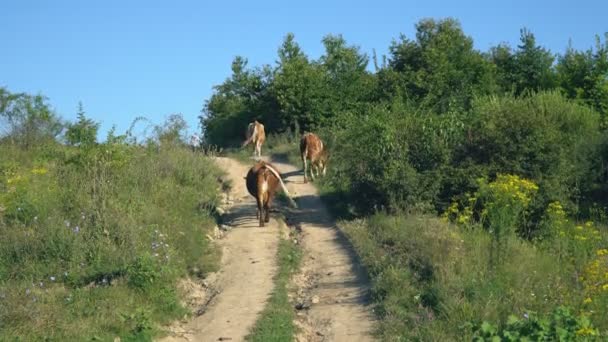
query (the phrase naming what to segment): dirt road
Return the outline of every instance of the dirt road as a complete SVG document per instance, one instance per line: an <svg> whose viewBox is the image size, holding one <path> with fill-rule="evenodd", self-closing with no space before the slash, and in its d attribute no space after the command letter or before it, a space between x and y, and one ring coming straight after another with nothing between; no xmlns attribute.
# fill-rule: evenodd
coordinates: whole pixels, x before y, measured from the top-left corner
<svg viewBox="0 0 608 342"><path fill-rule="evenodd" d="M305 254L300 274L294 279L293 304L299 307L297 324L302 329L296 340L303 341L369 341L373 323L373 316L366 297L369 287L363 271L357 264L355 257L346 240L335 227L334 223L320 199L313 185L303 183L303 177L300 169L288 164L273 162L284 176L288 188L298 205L298 209L290 210L287 216L289 224L302 230L302 243ZM216 282L219 293L207 306L203 314L182 326L163 341L242 341L254 324L273 288L273 277L276 271L276 253L280 234L279 223L273 218L265 228L259 228L255 216L255 202L247 192L243 178L249 167L227 158L217 158L217 162L227 173L232 182L231 196L234 202L226 214L228 225L233 227L219 243L223 251L221 269Z"/></svg>

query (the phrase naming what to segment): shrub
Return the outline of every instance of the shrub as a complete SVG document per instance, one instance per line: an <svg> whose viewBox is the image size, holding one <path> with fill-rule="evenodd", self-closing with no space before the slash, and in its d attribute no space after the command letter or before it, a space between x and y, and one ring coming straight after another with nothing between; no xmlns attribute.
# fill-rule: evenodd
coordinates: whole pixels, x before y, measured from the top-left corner
<svg viewBox="0 0 608 342"><path fill-rule="evenodd" d="M599 340L599 331L591 323L587 316L581 315L575 316L571 313L571 309L564 307L558 307L552 314L547 317L540 317L534 313L526 313L523 318L511 315L504 326L498 327L486 322L472 326L473 334L473 341L520 341L524 340L539 341L563 341L586 340Z"/></svg>
<svg viewBox="0 0 608 342"><path fill-rule="evenodd" d="M543 208L549 201L558 200L566 204L568 208L573 208L578 196L590 188L593 152L597 149L600 135L599 126L599 114L590 109L567 100L557 93L540 93L529 97L517 98L508 96L481 98L475 102L467 120L466 129L468 133L461 146L456 146L453 165L466 165L470 162L484 166L490 176L500 173L515 174L533 181L538 184L541 189L539 202Z"/></svg>
<svg viewBox="0 0 608 342"><path fill-rule="evenodd" d="M391 210L409 210L421 205L426 207L435 202L441 181L441 170L449 158L446 139L442 136L440 127L442 122L438 117L420 115L407 108L378 106L369 113L363 116L345 114L341 119L342 129L336 132L334 145L339 147L332 150L331 158L330 177L327 183L350 195L352 202L360 214L365 214L384 208ZM330 142L335 138L329 137Z"/></svg>

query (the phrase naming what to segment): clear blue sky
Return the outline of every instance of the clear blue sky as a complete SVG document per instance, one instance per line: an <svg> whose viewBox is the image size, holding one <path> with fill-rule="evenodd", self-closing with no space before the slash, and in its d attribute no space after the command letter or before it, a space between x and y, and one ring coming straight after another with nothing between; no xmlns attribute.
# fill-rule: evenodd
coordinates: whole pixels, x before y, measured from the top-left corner
<svg viewBox="0 0 608 342"><path fill-rule="evenodd" d="M74 119L78 101L82 101L88 116L102 123L101 138L114 123L122 134L136 116L144 116L159 124L168 114L182 112L193 131L197 126L201 108L212 92L212 88L230 75L230 64L235 55L248 57L250 66L275 62L277 49L286 33L293 32L298 42L310 57L317 58L322 54L321 38L328 33L342 34L348 42L358 45L369 54L375 48L379 54L385 53L392 39L403 33L413 38L414 24L423 17L441 18L450 16L460 20L465 32L473 37L476 48L484 51L501 42L517 45L520 27L528 27L536 35L537 41L554 52L563 52L570 38L575 48L586 49L594 45L594 35L608 31L608 0L562 1L558 0L448 1L318 1L126 1L21 1L3 1L0 5L0 30L2 37L0 51L0 84L15 92L41 93L47 96L58 114L67 119Z"/></svg>

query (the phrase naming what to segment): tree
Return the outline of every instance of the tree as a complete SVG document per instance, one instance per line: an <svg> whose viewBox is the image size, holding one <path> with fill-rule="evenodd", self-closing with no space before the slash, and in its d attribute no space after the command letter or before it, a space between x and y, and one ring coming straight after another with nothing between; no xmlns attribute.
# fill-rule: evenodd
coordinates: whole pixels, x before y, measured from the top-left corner
<svg viewBox="0 0 608 342"><path fill-rule="evenodd" d="M12 93L4 88L0 88L0 118L3 122L4 131L0 132L1 136L16 144L28 149L35 145L50 141L54 141L63 129L64 125L47 103L47 98L41 95L31 95L23 93Z"/></svg>
<svg viewBox="0 0 608 342"><path fill-rule="evenodd" d="M325 48L325 53L319 58L319 63L324 71L324 84L325 88L324 92L325 96L320 106L326 120L332 120L340 113L344 111L354 110L363 104L375 101L377 97L377 91L376 78L365 70L369 62L369 57L365 54L361 52L359 46L348 45L345 39L340 35L326 35L322 41Z"/></svg>
<svg viewBox="0 0 608 342"><path fill-rule="evenodd" d="M269 66L265 66L251 70L247 68L247 60L240 56L236 56L232 63L232 75L221 84L215 87L213 95L205 104L200 118L206 143L222 145L235 145L243 139L247 124L255 119L262 121L270 129L276 129L278 125L277 108L276 100L271 92L271 85L273 81L273 72Z"/></svg>
<svg viewBox="0 0 608 342"><path fill-rule="evenodd" d="M608 114L608 49L605 42L602 44L599 36L596 36L596 43L595 50L589 49L586 51L576 51L570 45L564 54L558 58L557 69L557 81L562 90L569 98L578 100L594 108L604 115ZM608 32L605 36L605 41L608 40Z"/></svg>
<svg viewBox="0 0 608 342"><path fill-rule="evenodd" d="M99 128L99 124L88 118L86 118L82 102L79 102L77 115L78 119L75 123L69 124L65 135L67 143L71 145L85 147L91 146L96 144L97 134Z"/></svg>
<svg viewBox="0 0 608 342"><path fill-rule="evenodd" d="M459 22L450 18L442 20L425 19L416 24L416 40L411 40L401 34L399 41L393 41L389 49L390 53L389 66L403 77L391 77L401 83L400 87L406 97L442 113L450 110L470 108L470 102L475 94L486 94L494 91L494 81L491 70L491 66L483 57L481 53L473 49L473 40L464 34Z"/></svg>
<svg viewBox="0 0 608 342"><path fill-rule="evenodd" d="M153 127L156 137L161 144L162 145L179 145L185 141L185 132L188 126L181 113L175 113L177 114L172 114L165 120L164 124Z"/></svg>
<svg viewBox="0 0 608 342"><path fill-rule="evenodd" d="M278 52L279 59L277 68L274 75L272 90L276 98L279 109L279 117L283 129L301 127L305 129L310 129L323 121L322 100L326 95L324 91L325 86L323 69L317 64L310 63L306 55L302 53L291 32L285 38Z"/></svg>
<svg viewBox="0 0 608 342"><path fill-rule="evenodd" d="M550 51L536 44L536 40L534 34L524 27L521 31L520 41L522 41L515 52L505 43L491 49L490 54L490 58L497 68L497 72L498 82L503 90L509 92L513 90L517 96L527 91L534 91L549 90L555 88L555 74L552 65L553 65L554 57Z"/></svg>

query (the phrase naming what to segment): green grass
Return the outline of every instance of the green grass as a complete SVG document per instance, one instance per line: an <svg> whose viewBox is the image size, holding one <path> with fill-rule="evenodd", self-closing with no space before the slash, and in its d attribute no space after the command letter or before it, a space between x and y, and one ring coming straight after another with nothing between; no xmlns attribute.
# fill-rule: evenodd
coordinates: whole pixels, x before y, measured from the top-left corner
<svg viewBox="0 0 608 342"><path fill-rule="evenodd" d="M373 297L380 317L379 330L380 340L420 340L424 341L471 340L475 332L470 328L484 321L491 322L502 328L511 315L522 319L526 314L550 317L555 309L562 305L574 308L573 312L586 314L602 333L606 334L608 328L603 309L589 311L583 301L587 295L570 268L558 261L554 252L516 238L509 239L505 254L506 262L499 268L490 266L491 236L483 229L465 229L444 222L437 218L413 215L393 215L377 214L367 219L340 223L340 227L352 241L371 277Z"/></svg>
<svg viewBox="0 0 608 342"><path fill-rule="evenodd" d="M181 317L189 312L181 305L175 282L182 276L202 276L218 267L219 251L204 237L215 224L214 209L219 202L218 178L221 173L210 160L181 147L166 145L159 149L154 145L139 147L118 143L112 143L84 149L52 145L26 150L6 144L0 145L0 278L0 340L49 340L53 341L112 340L117 336L124 340L149 340L160 332L160 325Z"/></svg>
<svg viewBox="0 0 608 342"><path fill-rule="evenodd" d="M266 306L251 332L246 339L249 341L292 341L295 334L296 329L293 323L294 317L293 305L289 302L288 295L288 287L290 278L297 270L299 266L301 258L301 249L289 239L281 239L277 254L277 258L279 265L278 273L275 280L275 288Z"/></svg>

